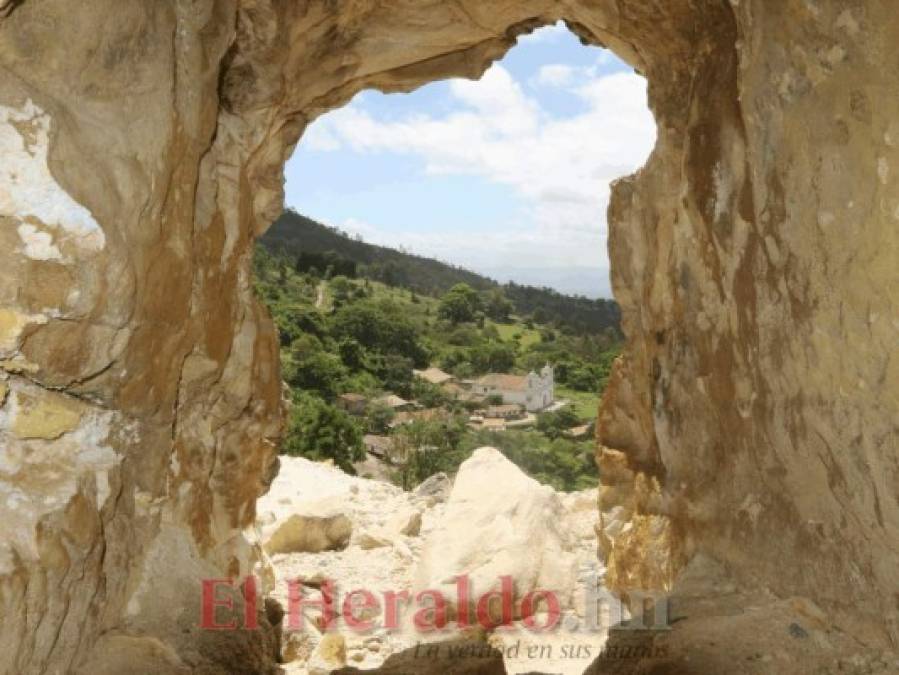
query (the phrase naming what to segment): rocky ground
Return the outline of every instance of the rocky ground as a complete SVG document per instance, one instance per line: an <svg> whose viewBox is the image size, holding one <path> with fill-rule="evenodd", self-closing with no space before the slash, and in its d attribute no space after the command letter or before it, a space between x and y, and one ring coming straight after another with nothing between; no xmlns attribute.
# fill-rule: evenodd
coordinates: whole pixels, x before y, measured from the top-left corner
<svg viewBox="0 0 899 675"><path fill-rule="evenodd" d="M449 618L457 616L455 576L469 574L473 597L500 587L502 574L512 576L517 600L536 589L549 589L558 595L562 616L557 630L539 634L523 626L518 606L513 627L489 631L463 631L466 644L501 650L506 672L582 673L605 642L605 633L573 629L584 624L584 587L601 579L604 570L597 563L595 526L597 496L595 490L563 495L529 478L495 449L481 448L463 465L452 483L444 474L433 477L410 493L387 483L350 476L330 465L284 456L281 470L269 493L259 501L257 527L267 556L259 572L266 590L288 608L288 580L304 579L303 604L322 600L321 585L327 580L335 582L340 601L354 589L369 589L379 600L379 607L356 611L356 617L371 619L375 626L366 631L353 630L343 618L325 632L317 621L322 613L318 606L305 606L302 631L284 621L285 671L294 674L328 673L348 666L364 670L381 667L391 655L414 654L425 645L455 643L461 636L452 620L445 631L424 634L412 625L412 614L430 603L412 604L395 629L385 628L384 592L438 589L447 598ZM547 618L544 604L536 616L538 625Z"/></svg>

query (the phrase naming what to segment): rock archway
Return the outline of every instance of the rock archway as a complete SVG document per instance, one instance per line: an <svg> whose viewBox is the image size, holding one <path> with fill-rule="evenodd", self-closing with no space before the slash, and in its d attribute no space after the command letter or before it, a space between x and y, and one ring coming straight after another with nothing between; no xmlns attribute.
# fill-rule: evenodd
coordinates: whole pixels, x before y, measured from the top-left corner
<svg viewBox="0 0 899 675"><path fill-rule="evenodd" d="M831 622L870 645L899 640L899 510L897 305L898 125L896 118L898 21L888 5L873 0L479 1L84 0L0 1L0 402L0 599L2 672L103 672L100 665L145 663L172 672L258 671L272 649L264 632L225 636L197 632L198 578L243 574L255 556L242 531L276 468L280 391L274 330L250 293L251 242L281 211L283 166L308 121L367 87L399 92L448 75L477 76L524 32L562 18L583 40L608 46L647 76L660 140L646 168L615 186L610 216L613 281L629 342L604 403L600 432L604 509L620 505L632 518L633 528L603 538L614 582L621 587L669 585L694 560L713 560L736 585L813 600Z"/></svg>

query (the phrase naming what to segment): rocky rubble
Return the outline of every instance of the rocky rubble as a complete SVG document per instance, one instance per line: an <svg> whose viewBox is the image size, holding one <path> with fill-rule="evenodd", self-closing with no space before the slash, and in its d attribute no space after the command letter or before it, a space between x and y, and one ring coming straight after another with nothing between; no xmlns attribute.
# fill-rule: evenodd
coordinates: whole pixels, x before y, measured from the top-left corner
<svg viewBox="0 0 899 675"><path fill-rule="evenodd" d="M303 631L292 630L285 619L285 669L289 674L326 673L347 666L363 669L379 668L389 657L415 648L418 643L445 642L459 637L454 629L437 636L417 634L411 622L411 607L396 630L385 630L384 606L357 615L374 620L375 628L365 632L353 631L341 618L330 631L320 631L321 608L310 603L322 600L322 586L327 579L334 582L340 599L354 589L368 589L380 599L385 591L439 589L451 604L449 616L457 616L455 576L468 574L473 598L500 587L499 576L512 576L518 600L530 591L549 588L558 594L565 616L583 616L583 605L576 590L596 568L595 510L596 490L562 495L528 477L494 448L481 448L462 465L454 482L439 474L409 493L384 482L350 476L331 465L286 456L268 495L260 499L257 527L268 556L260 571L268 592L288 608L288 580L305 580ZM547 656L540 660L520 658L522 647L512 650L516 643L555 645L555 654L573 637L564 633L536 638L523 628L517 611L515 627L486 636L478 632L466 638L505 651L507 672L583 672L590 660L567 659L564 665ZM351 523L352 533L345 547L282 548L271 543L284 541L286 528L293 542L320 541L323 521L335 518L334 504L341 504L339 516ZM601 644L603 636L594 634L575 639L595 645ZM319 505L323 510L316 515L309 506Z"/></svg>

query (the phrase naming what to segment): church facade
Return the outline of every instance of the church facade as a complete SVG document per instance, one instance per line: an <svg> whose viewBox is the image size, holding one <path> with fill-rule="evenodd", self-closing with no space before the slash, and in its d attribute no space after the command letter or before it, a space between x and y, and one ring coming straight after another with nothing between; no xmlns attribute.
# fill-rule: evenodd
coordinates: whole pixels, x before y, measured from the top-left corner
<svg viewBox="0 0 899 675"><path fill-rule="evenodd" d="M540 370L539 374L533 371L524 376L493 373L483 376L475 382L472 388L472 392L485 396L497 395L502 397L504 404L519 404L529 412L540 412L554 403L554 373L551 366L547 365Z"/></svg>

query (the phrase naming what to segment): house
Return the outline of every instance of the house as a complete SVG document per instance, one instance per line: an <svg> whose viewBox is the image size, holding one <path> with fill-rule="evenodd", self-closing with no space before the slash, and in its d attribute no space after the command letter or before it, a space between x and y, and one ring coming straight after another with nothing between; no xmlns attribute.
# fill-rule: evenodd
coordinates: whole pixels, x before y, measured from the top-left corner
<svg viewBox="0 0 899 675"><path fill-rule="evenodd" d="M424 370L412 370L415 376L432 384L440 386L455 382L455 377L447 373L436 367L430 367Z"/></svg>
<svg viewBox="0 0 899 675"><path fill-rule="evenodd" d="M504 404L500 405L488 406L484 414L485 418L495 418L507 420L511 420L520 419L525 416L524 406L517 404Z"/></svg>
<svg viewBox="0 0 899 675"><path fill-rule="evenodd" d="M366 434L363 438L363 445L368 453L380 459L385 460L390 459L392 453L394 448L394 441L388 436L383 436L371 434Z"/></svg>
<svg viewBox="0 0 899 675"><path fill-rule="evenodd" d="M394 410L395 412L410 411L415 408L415 404L400 397L394 394L390 394L377 398L375 402L386 406Z"/></svg>
<svg viewBox="0 0 899 675"><path fill-rule="evenodd" d="M506 420L493 418L484 418L480 424L479 428L486 431L506 431Z"/></svg>
<svg viewBox="0 0 899 675"><path fill-rule="evenodd" d="M486 401L486 397L472 392L464 383L451 382L441 386L442 391L447 395L451 397L455 400L464 403L470 403L474 405L483 405Z"/></svg>
<svg viewBox="0 0 899 675"><path fill-rule="evenodd" d="M367 400L365 396L354 393L346 393L338 396L336 401L337 407L352 415L360 416L365 414L367 406Z"/></svg>
<svg viewBox="0 0 899 675"><path fill-rule="evenodd" d="M471 404L471 406L482 406L486 404L486 397L482 395L470 392L465 392L457 396L457 400L463 403Z"/></svg>
<svg viewBox="0 0 899 675"><path fill-rule="evenodd" d="M529 412L537 412L543 410L554 403L554 374L551 366L546 365L541 370L539 375L533 371L525 376L493 373L484 376L475 382L472 389L473 393L485 396L501 396L504 404L520 404Z"/></svg>
<svg viewBox="0 0 899 675"><path fill-rule="evenodd" d="M445 394L454 398L458 398L468 392L461 386L457 383L453 382L449 382L441 386L441 389Z"/></svg>

